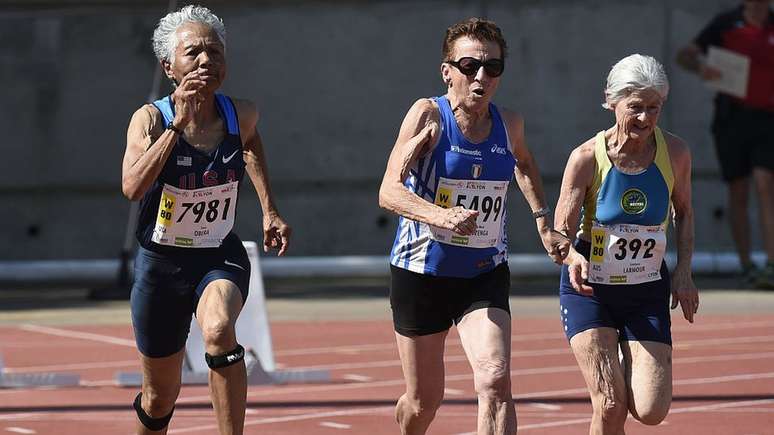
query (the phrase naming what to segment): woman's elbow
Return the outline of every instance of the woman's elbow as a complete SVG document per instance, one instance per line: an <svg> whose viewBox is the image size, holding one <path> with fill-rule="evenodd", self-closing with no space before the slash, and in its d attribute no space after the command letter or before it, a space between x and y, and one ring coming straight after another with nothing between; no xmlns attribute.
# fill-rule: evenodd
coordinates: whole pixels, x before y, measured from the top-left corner
<svg viewBox="0 0 774 435"><path fill-rule="evenodd" d="M379 190L378 199L379 207L386 210L390 211L394 211L392 196L390 193L390 186L383 182Z"/></svg>
<svg viewBox="0 0 774 435"><path fill-rule="evenodd" d="M130 182L126 180L122 180L122 192L125 197L131 201L137 201L143 196L144 192L141 192L139 188L135 184Z"/></svg>

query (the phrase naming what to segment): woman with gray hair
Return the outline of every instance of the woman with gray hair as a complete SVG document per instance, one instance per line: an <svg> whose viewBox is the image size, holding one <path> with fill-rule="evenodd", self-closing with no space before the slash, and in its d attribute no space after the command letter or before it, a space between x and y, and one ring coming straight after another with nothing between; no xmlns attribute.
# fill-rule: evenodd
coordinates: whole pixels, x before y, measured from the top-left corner
<svg viewBox="0 0 774 435"><path fill-rule="evenodd" d="M135 262L135 280L131 295L132 320L143 373L142 392L135 398L134 407L138 417L137 434L166 433L180 388L182 364L191 317L194 312L203 334L212 400L221 434L242 434L246 401L245 349L237 342L235 323L248 295L250 264L241 241L232 231L238 193L244 173L248 174L258 195L263 213L264 251L277 247L281 256L287 249L290 229L280 216L271 195L261 139L256 128L258 113L252 102L217 94L226 74L226 32L222 21L208 9L200 6L187 6L162 18L153 34L153 47L163 71L176 87L171 94L137 110L130 121L122 170L122 189L127 198L140 201L137 236L140 245Z"/></svg>
<svg viewBox="0 0 774 435"><path fill-rule="evenodd" d="M693 213L691 203L691 155L683 140L657 127L657 121L670 87L662 65L652 57L635 54L621 60L613 66L608 76L603 106L615 114L615 124L573 149L566 166L555 216L555 228L569 237L578 237L563 263L560 290L560 308L563 327L591 395L593 410L590 434L622 434L628 412L643 424L654 425L660 423L668 413L672 395L670 292L673 310L680 303L685 318L692 323L699 304L698 291L693 283L690 266L693 247ZM678 261L671 277L663 259L666 247L666 229L671 212L676 232Z"/></svg>

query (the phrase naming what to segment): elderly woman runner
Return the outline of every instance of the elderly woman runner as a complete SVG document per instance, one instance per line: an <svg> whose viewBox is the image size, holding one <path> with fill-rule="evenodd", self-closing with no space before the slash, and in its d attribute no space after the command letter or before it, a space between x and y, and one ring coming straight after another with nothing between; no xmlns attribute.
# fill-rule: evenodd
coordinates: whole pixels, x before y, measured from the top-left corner
<svg viewBox="0 0 774 435"><path fill-rule="evenodd" d="M232 98L216 93L226 75L226 37L223 22L209 10L198 6L187 6L162 18L153 34L153 47L165 74L175 85L174 93L135 111L128 128L127 143L122 170L122 189L128 199L141 201L136 235L140 245L135 262L135 282L131 295L133 325L142 366L143 384L134 404L138 419L137 434L166 433L180 388L184 348L192 313L195 313L204 338L211 396L221 434L241 434L243 430L247 387L244 352L235 335L235 322L247 296L250 265L243 244L232 231L238 191L244 172L248 173L258 195L263 213L264 250L277 247L281 256L287 251L290 229L279 215L272 199L261 140L256 128L259 113L251 102Z"/></svg>
<svg viewBox="0 0 774 435"><path fill-rule="evenodd" d="M473 18L448 27L444 41L440 72L447 91L444 96L418 99L407 112L389 159L379 194L380 206L401 216L391 256L391 301L395 333L407 390L397 401L396 416L402 434L424 434L435 415L444 394L444 342L451 324L456 324L462 344L474 373L475 388L479 397L478 434L511 434L516 432L516 418L510 383L511 325L509 302L510 275L507 263L507 243L504 224L508 183L514 176L536 219L538 232L547 250L559 261L557 247L564 238L550 228L538 169L524 139L524 122L520 115L491 104L504 68L506 45L499 28L491 21Z"/></svg>
<svg viewBox="0 0 774 435"><path fill-rule="evenodd" d="M698 292L693 282L690 268L694 233L691 200L691 156L686 144L679 138L659 128L657 122L669 88L663 66L651 57L635 54L622 59L612 67L607 79L604 106L615 114L615 123L574 149L567 162L555 216L555 229L572 236L580 226L575 244L565 259L561 277L560 306L564 329L588 387L593 406L590 434L623 434L628 412L643 424L656 425L664 419L670 407L672 394L671 342L669 300L671 291L673 309L680 303L684 317L692 323L699 304ZM663 259L666 246L666 229L671 213L676 231L678 261L671 278ZM619 348L624 360L619 363Z"/></svg>

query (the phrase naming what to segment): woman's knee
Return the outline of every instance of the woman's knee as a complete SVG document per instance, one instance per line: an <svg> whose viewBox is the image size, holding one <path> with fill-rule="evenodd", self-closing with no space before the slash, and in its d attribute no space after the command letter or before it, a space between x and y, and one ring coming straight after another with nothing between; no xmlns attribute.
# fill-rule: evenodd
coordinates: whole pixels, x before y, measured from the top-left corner
<svg viewBox="0 0 774 435"><path fill-rule="evenodd" d="M417 392L414 394L406 394L403 396L404 410L409 412L415 417L434 416L441 404L443 399L443 390L438 391L433 391Z"/></svg>
<svg viewBox="0 0 774 435"><path fill-rule="evenodd" d="M165 416L170 413L174 406L180 390L180 383L165 386L145 384L142 389L142 397L141 402L143 410L149 415L156 418Z"/></svg>
<svg viewBox="0 0 774 435"><path fill-rule="evenodd" d="M643 404L641 403L633 403L630 410L633 417L637 420L646 425L658 425L664 420L668 413L671 405L671 398L661 400Z"/></svg>
<svg viewBox="0 0 774 435"><path fill-rule="evenodd" d="M616 427L623 427L629 412L626 399L615 394L600 394L597 398L592 397L594 413L600 416L602 420L605 424L610 424Z"/></svg>
<svg viewBox="0 0 774 435"><path fill-rule="evenodd" d="M475 362L474 372L475 386L476 391L479 397L488 398L498 401L507 401L511 399L511 389L509 365L504 359L496 358L482 358Z"/></svg>

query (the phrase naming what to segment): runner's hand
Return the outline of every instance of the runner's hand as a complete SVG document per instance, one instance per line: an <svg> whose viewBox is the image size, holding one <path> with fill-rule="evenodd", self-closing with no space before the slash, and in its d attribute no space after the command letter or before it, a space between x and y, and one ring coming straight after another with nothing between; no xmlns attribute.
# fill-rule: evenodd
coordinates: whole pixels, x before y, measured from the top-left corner
<svg viewBox="0 0 774 435"><path fill-rule="evenodd" d="M695 285L692 278L690 269L676 267L672 275L671 286L672 301L670 309L675 309L679 303L683 312L684 318L693 324L695 314L697 313L699 305L699 297L698 290Z"/></svg>
<svg viewBox="0 0 774 435"><path fill-rule="evenodd" d="M175 106L175 114L174 125L178 128L183 129L193 118L195 113L200 110L200 106L204 98L200 90L206 86L206 82L200 78L199 70L194 70L185 75L178 86L172 94L172 99Z"/></svg>
<svg viewBox="0 0 774 435"><path fill-rule="evenodd" d="M548 255L554 263L561 265L568 254L571 243L569 239L563 234L553 229L546 229L540 231L541 240Z"/></svg>
<svg viewBox="0 0 774 435"><path fill-rule="evenodd" d="M572 248L563 262L568 265L568 267L570 282L575 290L580 293L589 296L593 295L593 288L587 284L588 276L588 269L589 263L582 255L573 249Z"/></svg>
<svg viewBox="0 0 774 435"><path fill-rule="evenodd" d="M290 226L276 213L269 213L263 215L263 242L264 252L269 252L270 249L279 249L278 256L283 256L288 248L289 240L292 230Z"/></svg>
<svg viewBox="0 0 774 435"><path fill-rule="evenodd" d="M699 75L703 80L708 81L717 80L722 78L722 72L714 67L702 64L699 67Z"/></svg>
<svg viewBox="0 0 774 435"><path fill-rule="evenodd" d="M479 214L479 211L465 209L464 207L458 206L441 210L438 218L438 222L435 226L453 231L458 234L466 236L474 235L477 228L476 220Z"/></svg>

